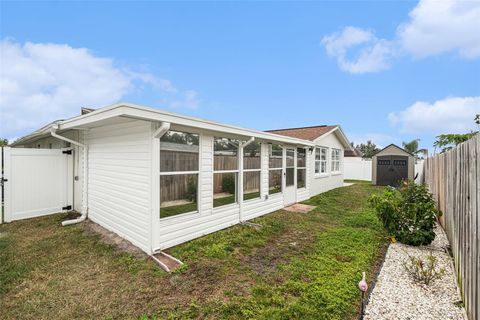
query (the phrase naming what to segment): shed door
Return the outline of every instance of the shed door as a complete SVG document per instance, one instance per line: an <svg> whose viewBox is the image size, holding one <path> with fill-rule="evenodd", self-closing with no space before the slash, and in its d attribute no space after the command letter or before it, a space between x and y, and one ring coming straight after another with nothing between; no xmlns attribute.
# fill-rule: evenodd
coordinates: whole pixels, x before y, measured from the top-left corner
<svg viewBox="0 0 480 320"><path fill-rule="evenodd" d="M400 181L408 178L408 156L379 156L377 159L377 185L383 185L398 186Z"/></svg>

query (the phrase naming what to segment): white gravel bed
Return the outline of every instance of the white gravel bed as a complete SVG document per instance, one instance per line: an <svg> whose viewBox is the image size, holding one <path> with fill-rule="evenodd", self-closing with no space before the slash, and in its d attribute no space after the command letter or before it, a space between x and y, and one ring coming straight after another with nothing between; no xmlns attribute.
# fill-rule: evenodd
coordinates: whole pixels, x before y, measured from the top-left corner
<svg viewBox="0 0 480 320"><path fill-rule="evenodd" d="M467 319L464 309L458 304L461 300L455 278L452 259L445 250L448 245L448 240L442 228L437 226L435 239L430 246L415 247L393 242L388 249L385 260L370 298L366 307L364 319L369 320L396 320L404 319L417 320L430 319L434 320L445 319ZM402 262L407 260L409 256L424 257L431 253L437 258L437 268L445 268L445 273L441 279L434 280L428 286L415 282L403 267Z"/></svg>

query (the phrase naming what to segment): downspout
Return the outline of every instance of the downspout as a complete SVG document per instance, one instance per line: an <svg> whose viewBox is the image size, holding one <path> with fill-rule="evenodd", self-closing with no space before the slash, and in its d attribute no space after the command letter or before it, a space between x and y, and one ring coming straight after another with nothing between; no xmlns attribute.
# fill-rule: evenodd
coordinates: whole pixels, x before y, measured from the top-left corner
<svg viewBox="0 0 480 320"><path fill-rule="evenodd" d="M238 178L238 194L240 195L238 200L239 204L239 219L242 224L243 220L243 162L244 148L253 142L256 138L252 137L251 138L243 143L239 143L239 172L240 176Z"/></svg>
<svg viewBox="0 0 480 320"><path fill-rule="evenodd" d="M153 133L153 138L161 138L170 128L170 123L168 122L162 122L158 129Z"/></svg>
<svg viewBox="0 0 480 320"><path fill-rule="evenodd" d="M58 124L56 124L51 126L50 132L52 136L56 138L70 143L79 147L83 149L83 176L82 205L81 216L75 219L63 221L61 226L65 226L82 222L86 220L88 213L88 149L86 145L73 140L62 136L57 134L56 131L58 128Z"/></svg>
<svg viewBox="0 0 480 320"><path fill-rule="evenodd" d="M152 145L151 172L151 196L150 207L151 205L150 228L149 234L150 240L150 253L153 254L158 250L158 238L160 230L158 214L160 205L160 183L158 174L160 170L160 159L158 158L159 152L159 147L160 143L156 139L160 139L170 130L171 124L168 122L160 122L159 126L152 134L152 139L153 147ZM156 186L155 188L154 185L158 186L158 190Z"/></svg>

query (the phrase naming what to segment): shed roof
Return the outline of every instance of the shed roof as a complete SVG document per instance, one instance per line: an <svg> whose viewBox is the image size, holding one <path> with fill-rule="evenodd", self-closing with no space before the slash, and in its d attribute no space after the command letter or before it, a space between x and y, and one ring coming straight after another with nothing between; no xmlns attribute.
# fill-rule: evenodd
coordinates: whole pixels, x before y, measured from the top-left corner
<svg viewBox="0 0 480 320"><path fill-rule="evenodd" d="M414 155L402 148L392 143L392 144L389 145L380 150L373 155L376 156L377 156L383 153L386 153L387 149L391 148L392 147L396 148L408 155L410 156L414 156Z"/></svg>

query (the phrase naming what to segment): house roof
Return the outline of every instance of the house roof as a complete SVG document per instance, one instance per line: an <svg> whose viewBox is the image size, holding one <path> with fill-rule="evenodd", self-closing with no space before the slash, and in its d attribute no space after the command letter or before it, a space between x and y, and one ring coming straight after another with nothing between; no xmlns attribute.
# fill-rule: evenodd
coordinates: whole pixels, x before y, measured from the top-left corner
<svg viewBox="0 0 480 320"><path fill-rule="evenodd" d="M15 141L11 146L17 146L42 137L49 136L51 128L61 131L73 129L86 129L100 125L103 121L117 117L130 118L159 123L162 122L167 122L181 126L188 127L198 128L216 133L224 133L245 138L253 137L258 140L280 142L308 146L314 145L311 141L299 138L276 134L275 133L243 128L174 113L159 109L142 106L130 103L118 103L89 112L69 119L57 121Z"/></svg>
<svg viewBox="0 0 480 320"><path fill-rule="evenodd" d="M361 152L357 149L356 148L352 148L352 150L345 149L344 152L344 157L360 157L362 156Z"/></svg>
<svg viewBox="0 0 480 320"><path fill-rule="evenodd" d="M271 130L267 130L266 132L282 135L294 138L306 140L314 142L318 139L322 137L332 133L336 135L336 136L344 146L345 150L351 150L352 147L346 136L343 131L339 125L319 125L317 126L301 127L295 128L291 128Z"/></svg>
<svg viewBox="0 0 480 320"><path fill-rule="evenodd" d="M268 132L301 139L313 141L323 135L329 132L338 127L337 125L320 125L316 126L305 127L281 129L269 130L265 131Z"/></svg>

